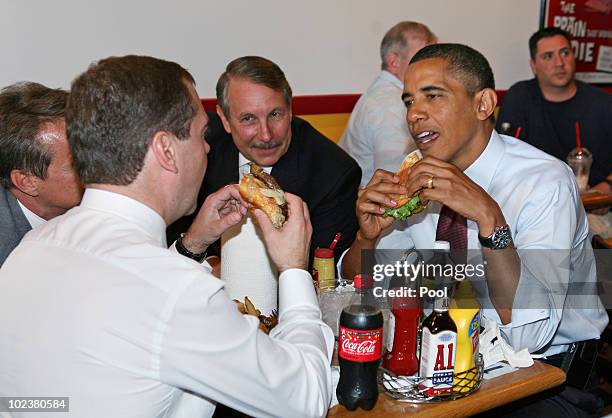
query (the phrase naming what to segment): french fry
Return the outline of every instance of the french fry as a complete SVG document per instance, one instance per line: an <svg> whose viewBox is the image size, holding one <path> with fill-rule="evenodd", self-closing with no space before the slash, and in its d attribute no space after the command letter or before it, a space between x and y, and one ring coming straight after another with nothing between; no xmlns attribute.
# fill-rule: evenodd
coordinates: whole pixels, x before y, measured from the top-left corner
<svg viewBox="0 0 612 418"><path fill-rule="evenodd" d="M259 329L268 334L273 327L277 325L278 321L278 314L276 310L273 310L269 316L262 315L260 310L256 309L251 300L245 296L244 303L239 301L235 299L233 300L236 304L238 310L241 314L246 315L251 315L257 317L259 320Z"/></svg>
<svg viewBox="0 0 612 418"><path fill-rule="evenodd" d="M245 302L244 302L247 312L247 314L257 316L255 317L259 317L260 314L261 316L261 311L257 310L253 304L248 297L245 297Z"/></svg>

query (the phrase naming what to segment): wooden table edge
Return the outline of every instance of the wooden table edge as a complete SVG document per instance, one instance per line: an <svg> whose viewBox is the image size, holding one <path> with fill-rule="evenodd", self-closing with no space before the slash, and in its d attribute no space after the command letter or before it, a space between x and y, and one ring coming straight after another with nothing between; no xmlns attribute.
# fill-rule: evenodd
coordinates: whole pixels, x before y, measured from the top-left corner
<svg viewBox="0 0 612 418"><path fill-rule="evenodd" d="M566 377L564 372L558 368L536 360L533 366L515 371L490 380L483 380L481 387L478 391L463 398L452 401L429 404L413 404L395 401L381 393L376 408L371 411L358 410L353 412L347 411L344 407L337 405L329 409L328 417L350 417L355 418L384 416L389 418L403 416L408 413L421 417L456 417L467 416L486 411L552 388L560 385L565 382ZM387 406L394 402L398 409L397 414L384 407L381 402ZM486 405L482 402L484 396L487 400Z"/></svg>
<svg viewBox="0 0 612 418"><path fill-rule="evenodd" d="M599 192L586 192L580 195L581 200L586 210L591 210L598 209L604 207L609 207L612 203L612 194L607 194Z"/></svg>

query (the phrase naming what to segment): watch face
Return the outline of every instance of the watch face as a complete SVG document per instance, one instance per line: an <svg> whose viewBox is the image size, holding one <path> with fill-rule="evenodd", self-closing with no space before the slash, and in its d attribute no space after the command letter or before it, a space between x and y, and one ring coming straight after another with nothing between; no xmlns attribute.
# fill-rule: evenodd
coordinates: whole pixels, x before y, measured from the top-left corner
<svg viewBox="0 0 612 418"><path fill-rule="evenodd" d="M497 249L503 249L509 246L511 240L511 236L509 227L507 226L497 228L491 238L492 244L492 248Z"/></svg>
<svg viewBox="0 0 612 418"><path fill-rule="evenodd" d="M500 227L496 227L494 231L491 235L487 237L483 237L479 235L479 240L482 246L487 248L494 249L494 250L507 248L512 242L512 238L510 229L508 225Z"/></svg>

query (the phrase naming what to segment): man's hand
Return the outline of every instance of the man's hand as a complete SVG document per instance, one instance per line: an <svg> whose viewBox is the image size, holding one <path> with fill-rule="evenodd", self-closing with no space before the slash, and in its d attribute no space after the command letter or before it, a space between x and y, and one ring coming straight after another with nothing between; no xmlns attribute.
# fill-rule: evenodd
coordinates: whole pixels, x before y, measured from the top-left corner
<svg viewBox="0 0 612 418"><path fill-rule="evenodd" d="M356 205L357 218L359 223L359 235L361 239L374 242L383 231L393 223L394 218L381 216L387 207L395 207L397 203L389 197L389 194L406 194L406 187L398 184L400 178L393 173L381 169L377 169L372 178L365 187L358 192L358 199Z"/></svg>
<svg viewBox="0 0 612 418"><path fill-rule="evenodd" d="M237 185L228 185L207 197L190 227L183 237L182 244L190 251L194 253L201 253L205 251L208 246L218 240L227 229L241 221L246 213L247 209L247 205L240 195Z"/></svg>
<svg viewBox="0 0 612 418"><path fill-rule="evenodd" d="M493 233L496 226L501 226L506 223L497 202L487 194L485 190L475 183L454 165L437 159L433 157L426 157L411 167L407 179L407 194L412 195L421 190L420 195L421 201L425 203L430 200L437 201L453 210L468 219L475 221L479 227L479 231L482 236L488 236ZM428 188L429 179L433 177L433 188Z"/></svg>
<svg viewBox="0 0 612 418"><path fill-rule="evenodd" d="M274 227L265 213L258 209L254 209L252 213L256 221L263 234L263 238L269 255L271 259L276 266L279 273L292 268L306 269L308 262L308 255L312 230L309 213L307 206L298 196L285 192L285 197L288 204L288 216L286 221L282 228L278 230Z"/></svg>
<svg viewBox="0 0 612 418"><path fill-rule="evenodd" d="M501 226L506 224L503 214L496 201L455 166L432 157L426 157L411 168L407 180L407 193L411 195L421 190L420 195L421 199L424 203L430 200L437 201L478 224L480 235L487 237L492 234L496 226ZM511 323L512 317L512 307L520 275L520 260L513 246L503 250L494 250L483 247L483 255L487 263L486 269L488 290L492 302L503 324ZM430 180L433 176L433 188L428 188Z"/></svg>

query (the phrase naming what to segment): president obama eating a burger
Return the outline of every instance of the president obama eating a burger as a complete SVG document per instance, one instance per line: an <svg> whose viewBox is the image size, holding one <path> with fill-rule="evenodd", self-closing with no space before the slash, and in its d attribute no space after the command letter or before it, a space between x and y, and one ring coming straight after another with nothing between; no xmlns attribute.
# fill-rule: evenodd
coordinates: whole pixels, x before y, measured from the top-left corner
<svg viewBox="0 0 612 418"><path fill-rule="evenodd" d="M351 277L360 271L361 250L386 249L432 249L435 240L449 241L452 249L470 250L486 267L486 279L478 296L484 309L483 318L497 322L503 335L515 350L527 349L532 353L544 354L550 358L563 357L570 343L592 345L609 320L596 292L568 293L568 286L577 282L593 284L596 279L586 217L572 173L564 163L521 141L497 133L494 129L494 111L497 104L493 74L486 58L472 48L458 44L438 44L425 47L414 56L405 74L403 99L407 107L407 122L411 133L424 158L411 167L404 183L396 174L378 169L365 189L360 191L357 203L357 215L360 229L354 242L342 261L343 276ZM401 222L384 215L387 208L398 205L394 195L417 196L428 207ZM596 408L597 401L582 381L554 396L563 406L558 415L576 406L567 400L566 391L577 391L582 408ZM536 249L546 256L563 249L571 266L560 268L556 262L528 255ZM543 405L530 399L523 402L530 412ZM545 414L551 415L551 405L544 405Z"/></svg>

